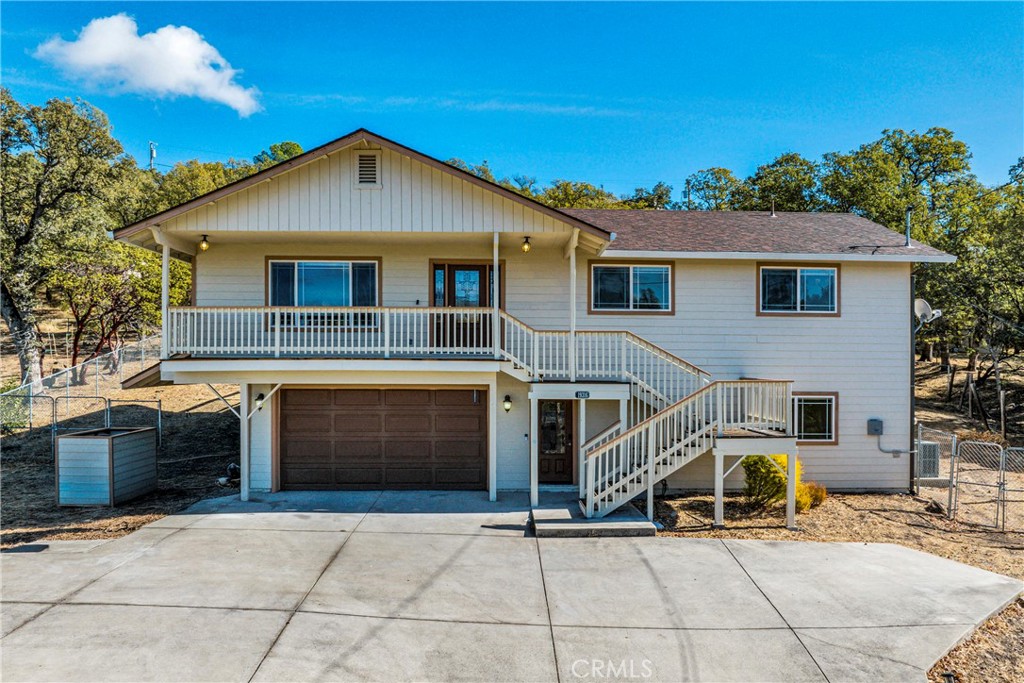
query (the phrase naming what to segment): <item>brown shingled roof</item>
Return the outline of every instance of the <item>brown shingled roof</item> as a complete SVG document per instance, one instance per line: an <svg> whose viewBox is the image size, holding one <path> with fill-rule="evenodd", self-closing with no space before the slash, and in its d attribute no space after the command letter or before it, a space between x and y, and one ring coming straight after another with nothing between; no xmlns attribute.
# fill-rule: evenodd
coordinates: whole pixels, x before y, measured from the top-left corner
<svg viewBox="0 0 1024 683"><path fill-rule="evenodd" d="M904 247L904 236L860 216L848 213L777 212L773 218L769 212L727 211L682 211L579 209L561 209L567 214L617 234L607 251L719 252L773 254L799 254L883 256L908 256L930 260L946 256L943 252L913 240L913 248Z"/></svg>

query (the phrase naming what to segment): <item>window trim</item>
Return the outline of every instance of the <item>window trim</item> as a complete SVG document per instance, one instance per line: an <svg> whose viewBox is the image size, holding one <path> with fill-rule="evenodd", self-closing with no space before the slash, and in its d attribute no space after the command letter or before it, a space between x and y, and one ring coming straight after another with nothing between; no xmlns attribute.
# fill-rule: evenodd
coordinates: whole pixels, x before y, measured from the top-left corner
<svg viewBox="0 0 1024 683"><path fill-rule="evenodd" d="M587 311L589 315L647 315L670 316L675 315L675 275L676 269L674 261L659 261L633 260L593 259L588 261L587 276ZM595 309L593 305L594 285L594 268L603 266L616 267L667 267L669 271L669 308L663 309ZM629 281L632 285L632 274Z"/></svg>
<svg viewBox="0 0 1024 683"><path fill-rule="evenodd" d="M274 305L271 302L271 264L275 262L289 262L293 263L306 262L339 262L350 263L371 262L376 265L376 278L377 282L376 293L376 303L374 307L382 306L383 289L382 264L382 257L351 256L309 256L305 255L293 256L289 255L281 256L267 256L265 259L264 275L265 279L265 305L269 307ZM303 308L293 304L292 307Z"/></svg>
<svg viewBox="0 0 1024 683"><path fill-rule="evenodd" d="M382 149L354 149L352 153L352 185L355 190L380 190L382 187ZM377 182L372 184L367 183L365 184L359 182L359 159L360 155L371 155L376 157Z"/></svg>
<svg viewBox="0 0 1024 683"><path fill-rule="evenodd" d="M793 391L792 396L792 402L794 435L797 439L797 445L816 446L833 446L839 444L839 393L834 391ZM798 401L802 398L827 398L832 400L832 439L828 440L810 439L800 439L798 435L799 431L799 420Z"/></svg>
<svg viewBox="0 0 1024 683"><path fill-rule="evenodd" d="M839 263L833 262L771 262L757 261L755 270L756 315L760 317L841 317L841 267ZM762 304L762 273L763 269L775 269L796 270L799 284L799 270L830 269L835 270L835 308L834 312L810 311L764 311Z"/></svg>

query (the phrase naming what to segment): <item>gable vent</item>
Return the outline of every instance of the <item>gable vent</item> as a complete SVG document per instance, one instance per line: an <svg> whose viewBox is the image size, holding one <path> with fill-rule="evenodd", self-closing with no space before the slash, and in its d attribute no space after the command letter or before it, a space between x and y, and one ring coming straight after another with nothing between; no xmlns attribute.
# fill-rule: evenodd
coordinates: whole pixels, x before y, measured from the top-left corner
<svg viewBox="0 0 1024 683"><path fill-rule="evenodd" d="M370 152L357 152L355 161L356 165L356 180L357 186L364 188L374 188L380 186L380 151L372 151Z"/></svg>

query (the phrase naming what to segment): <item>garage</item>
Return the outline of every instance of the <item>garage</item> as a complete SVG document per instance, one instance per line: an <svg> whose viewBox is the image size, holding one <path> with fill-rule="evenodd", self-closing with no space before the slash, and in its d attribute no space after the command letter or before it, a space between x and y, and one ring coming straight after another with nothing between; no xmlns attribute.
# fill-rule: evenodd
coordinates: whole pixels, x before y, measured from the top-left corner
<svg viewBox="0 0 1024 683"><path fill-rule="evenodd" d="M485 489L487 485L487 390L459 388L445 389L322 388L324 389L282 389L279 420L280 485L282 489L305 490L411 489Z"/></svg>

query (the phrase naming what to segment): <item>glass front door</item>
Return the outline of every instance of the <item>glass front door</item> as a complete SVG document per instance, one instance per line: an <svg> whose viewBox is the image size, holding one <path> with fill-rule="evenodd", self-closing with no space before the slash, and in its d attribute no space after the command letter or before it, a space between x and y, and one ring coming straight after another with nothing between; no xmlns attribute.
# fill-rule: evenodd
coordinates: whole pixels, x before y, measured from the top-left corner
<svg viewBox="0 0 1024 683"><path fill-rule="evenodd" d="M483 264L448 264L438 263L434 265L433 280L434 293L433 302L435 307L458 308L483 308L491 306L493 287L492 266ZM438 315L434 327L435 343L441 346L480 350L491 346L492 333L489 315L478 312L451 312Z"/></svg>
<svg viewBox="0 0 1024 683"><path fill-rule="evenodd" d="M574 480L574 471L575 449L572 410L572 402L567 400L542 400L538 402L539 418L539 442L538 455L539 483L548 484L572 484Z"/></svg>

